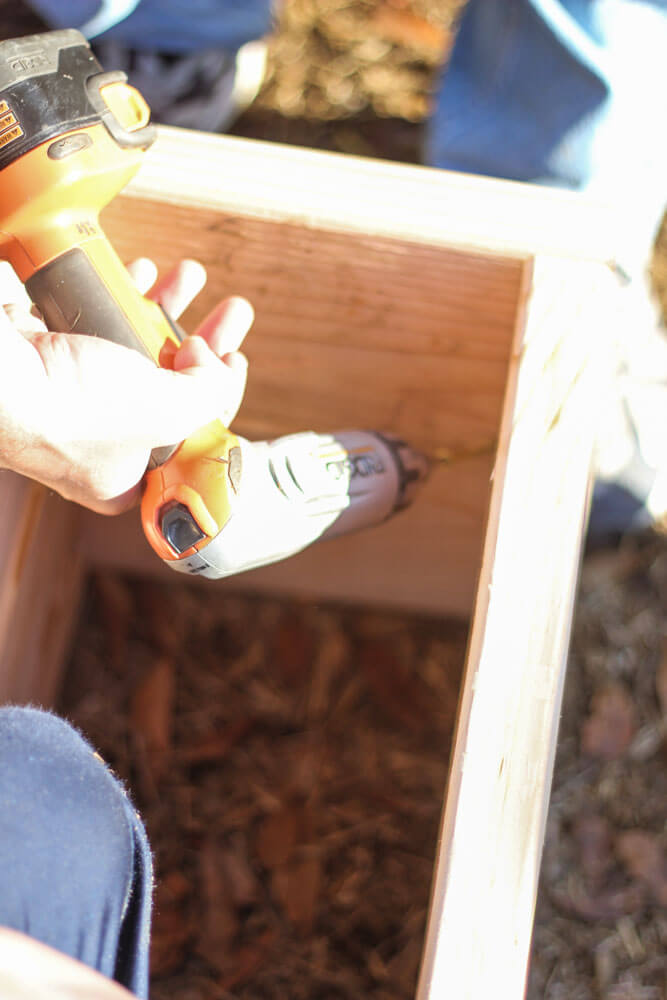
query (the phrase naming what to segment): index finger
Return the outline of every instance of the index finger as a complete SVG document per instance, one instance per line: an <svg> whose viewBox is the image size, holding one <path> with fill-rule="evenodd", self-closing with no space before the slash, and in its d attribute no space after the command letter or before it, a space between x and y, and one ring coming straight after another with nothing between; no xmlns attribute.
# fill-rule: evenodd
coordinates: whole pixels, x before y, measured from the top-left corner
<svg viewBox="0 0 667 1000"><path fill-rule="evenodd" d="M198 328L196 334L206 340L213 351L220 358L238 351L254 321L254 311L252 305L246 299L239 296L232 296L220 302Z"/></svg>
<svg viewBox="0 0 667 1000"><path fill-rule="evenodd" d="M194 260L188 259L182 261L177 265L155 284L148 294L149 298L158 303L171 318L177 319L187 308L202 289L206 282L206 271L200 263Z"/></svg>

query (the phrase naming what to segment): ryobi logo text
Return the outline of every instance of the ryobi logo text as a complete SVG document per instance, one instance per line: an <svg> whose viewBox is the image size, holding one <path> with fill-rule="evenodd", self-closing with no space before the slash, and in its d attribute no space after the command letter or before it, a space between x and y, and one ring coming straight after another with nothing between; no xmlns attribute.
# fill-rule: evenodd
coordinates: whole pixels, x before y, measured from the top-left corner
<svg viewBox="0 0 667 1000"><path fill-rule="evenodd" d="M24 134L19 122L6 101L0 101L0 149L19 138Z"/></svg>
<svg viewBox="0 0 667 1000"><path fill-rule="evenodd" d="M367 477L385 472L385 468L379 455L372 451L364 451L355 455L354 451L339 459L329 460L326 464L327 471L336 481L346 476L351 480L357 477Z"/></svg>

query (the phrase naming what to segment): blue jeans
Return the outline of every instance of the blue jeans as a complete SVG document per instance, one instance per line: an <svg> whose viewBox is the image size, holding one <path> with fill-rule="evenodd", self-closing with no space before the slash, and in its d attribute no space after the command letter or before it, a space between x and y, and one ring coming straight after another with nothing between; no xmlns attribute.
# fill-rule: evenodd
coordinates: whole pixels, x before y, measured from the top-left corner
<svg viewBox="0 0 667 1000"><path fill-rule="evenodd" d="M468 0L451 56L434 99L424 155L427 164L450 169L585 190L616 200L628 235L647 244L664 208L667 171L667 91L663 72L667 50L667 0ZM111 27L99 37L114 39L131 48L184 52L219 46L234 51L245 42L270 30L273 0L136 0L31 0L32 4L54 27L81 26L102 9Z"/></svg>
<svg viewBox="0 0 667 1000"><path fill-rule="evenodd" d="M60 718L37 709L0 706L0 925L26 934L118 981L140 998L148 997L148 959L152 880L151 855L144 829L122 786L79 734Z"/></svg>
<svg viewBox="0 0 667 1000"><path fill-rule="evenodd" d="M667 55L667 0L470 0L465 10L452 54L439 85L428 130L424 159L431 165L448 169L583 190L614 204L632 270L646 259L667 199L667 90L663 73Z"/></svg>
<svg viewBox="0 0 667 1000"><path fill-rule="evenodd" d="M29 0L32 7L54 28L71 27L81 28L106 9L109 14L105 21L110 27L97 37L107 40L114 39L129 48L178 53L190 52L202 49L221 48L234 52L248 41L262 37L271 29L273 0L150 0L106 0L106 4L98 0ZM131 12L122 16L128 8Z"/></svg>

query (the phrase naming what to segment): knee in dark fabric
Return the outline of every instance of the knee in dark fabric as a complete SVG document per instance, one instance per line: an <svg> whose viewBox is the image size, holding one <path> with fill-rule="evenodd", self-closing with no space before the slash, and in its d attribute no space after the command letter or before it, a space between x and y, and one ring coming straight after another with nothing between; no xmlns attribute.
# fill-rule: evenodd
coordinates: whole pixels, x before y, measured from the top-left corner
<svg viewBox="0 0 667 1000"><path fill-rule="evenodd" d="M4 863L0 870L0 924L18 929L110 975L115 965L119 929L128 904L134 871L134 841L128 817L129 804L122 787L90 746L67 722L43 710L23 707L1 707L0 712L0 838Z"/></svg>

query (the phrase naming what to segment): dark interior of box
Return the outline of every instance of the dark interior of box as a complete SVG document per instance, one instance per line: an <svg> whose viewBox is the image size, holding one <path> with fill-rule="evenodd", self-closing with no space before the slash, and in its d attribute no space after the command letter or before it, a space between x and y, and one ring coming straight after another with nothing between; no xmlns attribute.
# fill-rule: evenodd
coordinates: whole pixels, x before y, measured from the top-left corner
<svg viewBox="0 0 667 1000"><path fill-rule="evenodd" d="M263 598L177 582L165 583L103 571L90 578L58 708L83 729L115 772L127 783L147 826L156 859L157 881L152 954L154 1000L175 997L406 998L414 996L467 633L464 621L300 600Z"/></svg>

